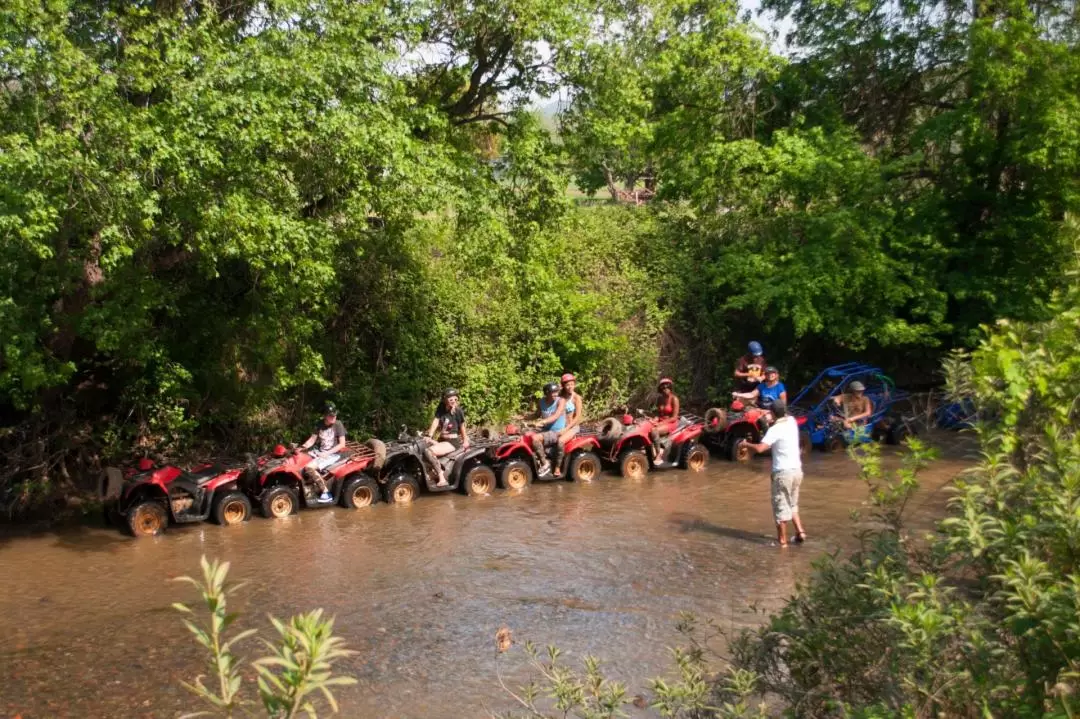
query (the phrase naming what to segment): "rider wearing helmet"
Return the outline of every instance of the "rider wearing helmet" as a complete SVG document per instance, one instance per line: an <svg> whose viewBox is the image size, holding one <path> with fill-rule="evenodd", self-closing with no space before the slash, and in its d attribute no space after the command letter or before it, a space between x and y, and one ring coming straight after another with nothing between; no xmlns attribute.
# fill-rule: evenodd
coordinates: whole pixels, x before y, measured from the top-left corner
<svg viewBox="0 0 1080 719"><path fill-rule="evenodd" d="M763 372L766 362L762 345L756 341L751 341L748 345L748 353L739 358L734 369L735 387L736 392L750 392L754 390L763 378Z"/></svg>
<svg viewBox="0 0 1080 719"><path fill-rule="evenodd" d="M457 390L449 387L445 392L431 424L425 435L429 441L425 452L425 456L438 473L438 486L448 485L441 463L437 459L460 448L467 449L469 446L464 415Z"/></svg>
<svg viewBox="0 0 1080 719"><path fill-rule="evenodd" d="M319 501L325 502L333 500L328 492L326 482L320 470L339 462L346 443L346 431L343 424L337 420L337 407L332 403L327 403L323 418L316 426L313 433L301 446L300 450L307 450L318 442L316 450L310 453L313 459L303 470L305 476L317 485L320 491Z"/></svg>
<svg viewBox="0 0 1080 719"><path fill-rule="evenodd" d="M745 399L754 401L762 408L769 409L774 402L779 399L787 402L786 386L780 381L778 368L769 365L764 372L765 379L754 390L747 392L733 392L732 396L737 399Z"/></svg>
<svg viewBox="0 0 1080 719"><path fill-rule="evenodd" d="M561 476L561 459L567 442L576 435L580 428L580 424L583 416L583 399L576 391L576 377L571 373L564 373L561 378L561 384L562 388L559 396L564 400L564 412L566 420L566 427L560 432L553 461L553 475L557 477Z"/></svg>
<svg viewBox="0 0 1080 719"><path fill-rule="evenodd" d="M558 450L558 443L560 432L566 428L567 418L565 407L567 401L558 394L560 387L554 382L543 385L543 396L539 401L536 415L538 432L533 435L532 442L534 449L541 459L540 474L545 474L551 466L545 451L545 447L556 446L556 461L561 462Z"/></svg>
<svg viewBox="0 0 1080 719"><path fill-rule="evenodd" d="M680 409L680 401L673 391L673 381L665 377L660 380L658 386L658 396L656 406L656 416L650 436L652 447L653 460L657 460L661 452L660 443L661 437L670 434L677 425Z"/></svg>
<svg viewBox="0 0 1080 719"><path fill-rule="evenodd" d="M844 393L833 397L834 404L842 410L842 424L845 429L849 429L865 424L866 419L873 415L873 403L864 393L866 388L862 382L855 380L849 383Z"/></svg>

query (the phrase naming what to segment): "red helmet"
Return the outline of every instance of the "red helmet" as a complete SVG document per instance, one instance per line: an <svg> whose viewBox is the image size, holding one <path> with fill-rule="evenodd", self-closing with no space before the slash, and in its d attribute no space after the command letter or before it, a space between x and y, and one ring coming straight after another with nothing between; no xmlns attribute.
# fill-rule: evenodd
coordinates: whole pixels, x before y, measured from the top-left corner
<svg viewBox="0 0 1080 719"><path fill-rule="evenodd" d="M744 403L740 400L736 399L731 404L730 408L734 411L742 411L745 407Z"/></svg>
<svg viewBox="0 0 1080 719"><path fill-rule="evenodd" d="M517 435L520 433L517 425L511 424L507 424L505 427L505 433L508 435Z"/></svg>
<svg viewBox="0 0 1080 719"><path fill-rule="evenodd" d="M139 459L137 463L137 468L140 472L144 472L152 470L155 466L153 461L148 458L144 457Z"/></svg>
<svg viewBox="0 0 1080 719"><path fill-rule="evenodd" d="M629 425L633 424L634 420L633 416L629 413L622 415L621 420L624 425Z"/></svg>
<svg viewBox="0 0 1080 719"><path fill-rule="evenodd" d="M273 448L272 452L273 456L278 458L285 457L288 452L287 448L283 444L278 444Z"/></svg>
<svg viewBox="0 0 1080 719"><path fill-rule="evenodd" d="M673 386L673 381L669 378L665 377L660 379L657 387L662 388L666 385L669 386Z"/></svg>
<svg viewBox="0 0 1080 719"><path fill-rule="evenodd" d="M561 383L564 384L571 381L576 381L576 377L571 373L566 373L561 376Z"/></svg>

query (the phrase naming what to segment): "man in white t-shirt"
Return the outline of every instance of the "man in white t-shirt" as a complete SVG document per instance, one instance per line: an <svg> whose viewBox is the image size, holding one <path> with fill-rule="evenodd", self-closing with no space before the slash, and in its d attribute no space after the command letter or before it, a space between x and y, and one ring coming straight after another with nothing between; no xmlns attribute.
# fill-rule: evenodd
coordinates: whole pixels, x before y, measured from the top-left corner
<svg viewBox="0 0 1080 719"><path fill-rule="evenodd" d="M772 405L771 410L776 420L759 443L747 443L757 453L763 453L771 449L772 457L771 490L774 515L777 527L778 542L781 547L787 547L786 522L793 521L796 532L795 542L805 541L806 534L801 523L798 511L799 490L803 478L800 451L798 425L795 418L787 414L786 403L778 399Z"/></svg>

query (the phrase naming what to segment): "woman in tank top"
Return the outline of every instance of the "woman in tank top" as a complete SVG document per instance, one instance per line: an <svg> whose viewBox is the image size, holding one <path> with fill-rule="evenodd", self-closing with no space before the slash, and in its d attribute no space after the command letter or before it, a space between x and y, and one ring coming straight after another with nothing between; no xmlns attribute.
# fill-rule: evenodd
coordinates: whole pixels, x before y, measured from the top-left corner
<svg viewBox="0 0 1080 719"><path fill-rule="evenodd" d="M656 405L656 417L650 437L652 444L651 449L654 461L658 459L660 454L660 438L673 432L677 424L680 408L680 401L673 391L673 381L669 378L662 378L659 383L658 388L659 393Z"/></svg>
<svg viewBox="0 0 1080 719"><path fill-rule="evenodd" d="M576 391L576 377L569 372L561 376L562 389L559 396L564 400L566 425L559 435L552 462L554 468L553 475L557 477L561 476L561 461L567 442L578 433L583 413L583 401L581 397Z"/></svg>

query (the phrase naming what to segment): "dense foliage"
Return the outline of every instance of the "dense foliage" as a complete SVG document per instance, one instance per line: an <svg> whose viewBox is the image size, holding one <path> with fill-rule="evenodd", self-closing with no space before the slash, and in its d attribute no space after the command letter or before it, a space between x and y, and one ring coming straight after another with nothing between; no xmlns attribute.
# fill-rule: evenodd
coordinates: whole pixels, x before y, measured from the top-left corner
<svg viewBox="0 0 1080 719"><path fill-rule="evenodd" d="M147 451L246 450L298 430L326 397L336 398L352 431L383 433L423 421L443 386L457 385L473 419L492 420L518 411L540 382L567 368L580 374L592 410L642 396L661 369L677 374L683 396L704 402L725 387L730 362L749 337L764 340L786 371L858 351L932 363L941 349L968 343L983 321L1046 317L1049 292L1062 285L1072 241L1066 221L1077 205L1080 75L1074 2L835 2L771 0L764 7L793 21L792 55L783 58L730 0L584 4L572 1L255 2L12 0L0 8L0 429L0 507L17 512L95 476L101 461ZM585 190L643 185L659 195L646 207L574 207L566 191L571 179ZM528 110L530 100L558 89L570 97L553 138Z"/></svg>
<svg viewBox="0 0 1080 719"><path fill-rule="evenodd" d="M854 716L1075 716L1080 678L1080 625L1078 621L1077 504L1080 499L1080 425L1076 397L1080 368L1074 349L1080 341L1080 290L1074 288L1054 306L1056 318L1040 324L1002 322L971 357L967 369L954 373L959 389L975 400L987 422L978 429L983 459L971 473L958 480L949 515L927 547L903 528L902 505L916 484L911 471L879 486L876 505L884 529L865 535L862 551L850 558L822 560L810 582L778 616L740 645L739 661L762 676L762 688L780 695L803 716L826 716L842 711Z"/></svg>

